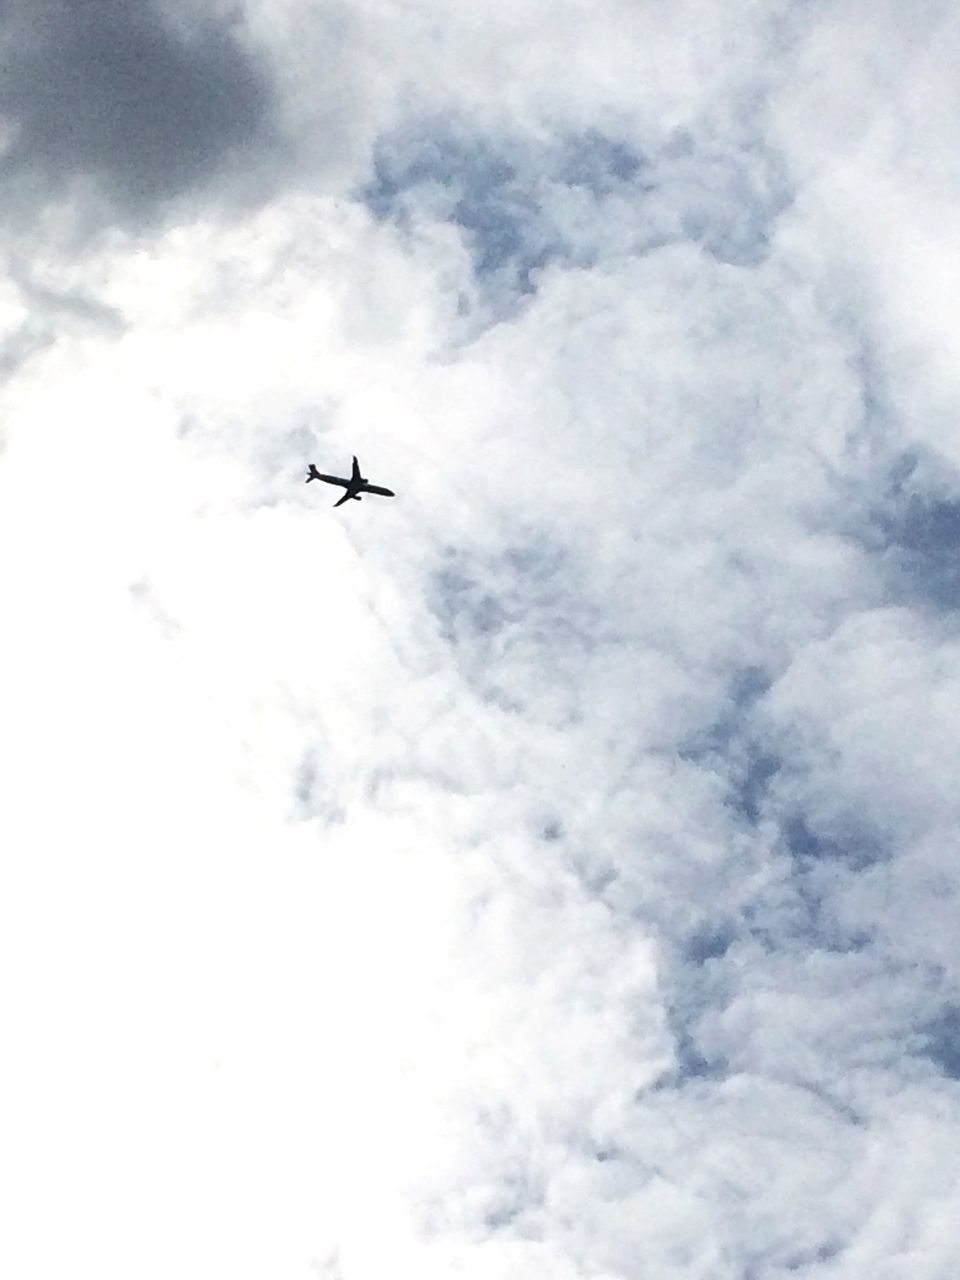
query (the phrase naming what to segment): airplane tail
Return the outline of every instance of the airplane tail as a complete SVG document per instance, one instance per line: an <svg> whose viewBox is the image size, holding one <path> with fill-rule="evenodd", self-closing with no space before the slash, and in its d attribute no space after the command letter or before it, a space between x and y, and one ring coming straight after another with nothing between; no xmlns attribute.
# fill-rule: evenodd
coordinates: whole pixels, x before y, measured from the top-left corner
<svg viewBox="0 0 960 1280"><path fill-rule="evenodd" d="M310 463L308 470L308 474L305 481L308 483L312 480L317 479L321 479L321 476L314 464Z"/></svg>

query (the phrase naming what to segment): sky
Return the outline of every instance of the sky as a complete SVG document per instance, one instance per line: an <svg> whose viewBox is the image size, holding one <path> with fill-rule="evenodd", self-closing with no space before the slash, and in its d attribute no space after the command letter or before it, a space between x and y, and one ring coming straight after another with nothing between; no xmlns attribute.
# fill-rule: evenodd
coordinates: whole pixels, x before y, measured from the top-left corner
<svg viewBox="0 0 960 1280"><path fill-rule="evenodd" d="M492 0L456 7L433 0L87 0L6 0L0 7L0 159L7 227L0 256L0 757L3 1274L224 1280L952 1280L960 1241L960 765L960 241L960 15L943 0L593 0ZM335 490L303 483L308 463L344 475L352 458L397 496L333 508Z"/></svg>

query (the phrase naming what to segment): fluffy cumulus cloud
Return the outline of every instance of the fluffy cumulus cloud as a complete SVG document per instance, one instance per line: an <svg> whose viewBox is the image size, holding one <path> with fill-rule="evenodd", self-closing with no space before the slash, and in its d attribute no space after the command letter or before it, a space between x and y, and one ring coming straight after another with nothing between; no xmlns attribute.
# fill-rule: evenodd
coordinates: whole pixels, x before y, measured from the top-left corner
<svg viewBox="0 0 960 1280"><path fill-rule="evenodd" d="M960 709L960 497L955 14L947 4L736 3L394 3L8 2L1 10L0 152L10 219L0 278L2 743L5 1272L32 1280L58 1275L523 1280L946 1280L955 1275L960 1207L960 782L954 745ZM303 482L307 463L342 475L352 456L399 495L332 510L334 490Z"/></svg>

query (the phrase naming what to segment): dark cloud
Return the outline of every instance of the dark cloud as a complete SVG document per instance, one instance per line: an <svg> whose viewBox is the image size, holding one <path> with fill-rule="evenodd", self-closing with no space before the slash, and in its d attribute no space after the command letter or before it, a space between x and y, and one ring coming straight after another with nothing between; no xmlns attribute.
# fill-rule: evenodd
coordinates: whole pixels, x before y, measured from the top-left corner
<svg viewBox="0 0 960 1280"><path fill-rule="evenodd" d="M781 825L786 846L793 857L803 864L813 860L840 860L855 870L863 869L883 860L886 852L874 833L860 830L850 823L840 834L824 834L810 815L795 813L787 817Z"/></svg>
<svg viewBox="0 0 960 1280"><path fill-rule="evenodd" d="M960 1081L960 1007L951 1005L943 1009L938 1016L926 1029L926 1054L948 1078Z"/></svg>
<svg viewBox="0 0 960 1280"><path fill-rule="evenodd" d="M693 241L718 262L741 266L757 266L766 260L776 220L792 200L792 192L776 158L763 148L747 146L740 150L716 146L683 133L666 149L656 172L657 187L676 205L681 231L678 239Z"/></svg>
<svg viewBox="0 0 960 1280"><path fill-rule="evenodd" d="M610 137L592 128L580 136L566 139L562 145L559 172L560 179L569 185L582 185L597 195L603 195L633 184L647 166L646 161L622 141ZM634 188L642 190L642 186Z"/></svg>
<svg viewBox="0 0 960 1280"><path fill-rule="evenodd" d="M846 512L845 534L875 558L885 602L941 612L960 608L960 472L949 458L930 447L921 446L894 450L874 469L868 466L854 484L848 481L841 489ZM864 432L864 446L879 450L897 422L895 412L885 403L882 380L868 371L863 376L865 416L874 415L870 426L874 439Z"/></svg>
<svg viewBox="0 0 960 1280"><path fill-rule="evenodd" d="M463 229L478 282L489 290L524 295L535 291L537 270L554 261L589 267L611 249L639 254L669 243L693 242L718 261L753 266L766 259L772 227L791 196L776 161L759 146L721 147L687 133L678 133L656 154L643 154L627 140L593 128L534 141L518 136L481 136L452 120L414 123L381 140L375 156L373 180L358 193L377 217L408 226L423 218L446 221Z"/></svg>
<svg viewBox="0 0 960 1280"><path fill-rule="evenodd" d="M941 609L960 608L960 500L955 497L915 496L879 517L878 526L885 542L886 560L897 595L925 601Z"/></svg>
<svg viewBox="0 0 960 1280"><path fill-rule="evenodd" d="M770 679L762 668L751 664L737 670L729 680L722 714L701 729L685 737L678 749L679 758L694 764L703 764L723 772L729 780L729 804L737 817L753 825L761 820L763 804L771 783L782 765L779 757L754 741L752 719L754 709L770 687Z"/></svg>
<svg viewBox="0 0 960 1280"><path fill-rule="evenodd" d="M173 27L150 0L131 5L122 0L88 0L82 5L60 0L45 0L40 5L13 4L0 17L5 68L0 104L12 141L3 162L4 173L35 199L62 199L75 193L77 181L86 182L120 214L132 219L149 215L165 202L206 186L228 163L236 161L269 134L271 95L266 76L228 23L209 20L192 30Z"/></svg>
<svg viewBox="0 0 960 1280"><path fill-rule="evenodd" d="M516 143L497 147L487 140L438 127L414 130L382 142L375 159L373 180L360 195L378 217L408 222L425 195L434 200L434 215L461 227L466 232L477 277L484 278L496 273L509 275L514 288L525 294L532 290L531 272L565 252L561 239L551 230L538 203L535 175L531 170L532 157L524 157Z"/></svg>
<svg viewBox="0 0 960 1280"><path fill-rule="evenodd" d="M731 803L737 814L753 825L759 822L763 814L763 805L771 783L781 769L781 762L778 757L752 744L747 744L746 757L742 765L734 764L734 781L731 794Z"/></svg>
<svg viewBox="0 0 960 1280"><path fill-rule="evenodd" d="M709 928L697 930L677 957L678 963L665 968L663 979L667 995L666 1020L672 1036L674 1060L672 1066L657 1083L657 1088L678 1088L695 1081L722 1079L728 1070L723 1054L709 1050L702 1040L700 1025L705 1015L724 1006L729 998L726 976L721 963L735 936L732 928L721 926L711 935Z"/></svg>
<svg viewBox="0 0 960 1280"><path fill-rule="evenodd" d="M727 1070L726 1064L722 1057L705 1055L698 1046L693 1027L684 1023L682 1019L675 1015L667 1018L673 1034L675 1061L674 1069L658 1082L658 1087L680 1087L694 1081L710 1080L714 1081L723 1079Z"/></svg>
<svg viewBox="0 0 960 1280"><path fill-rule="evenodd" d="M688 961L696 965L703 965L706 961L724 956L735 938L734 930L726 924L721 926L706 926L696 931L688 941L685 948L685 956Z"/></svg>

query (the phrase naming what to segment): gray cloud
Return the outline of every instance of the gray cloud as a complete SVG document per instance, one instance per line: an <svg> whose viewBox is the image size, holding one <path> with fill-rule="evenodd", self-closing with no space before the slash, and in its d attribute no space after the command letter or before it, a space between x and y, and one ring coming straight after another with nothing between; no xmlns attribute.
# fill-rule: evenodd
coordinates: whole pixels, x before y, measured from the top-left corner
<svg viewBox="0 0 960 1280"><path fill-rule="evenodd" d="M960 499L933 494L910 494L876 517L875 531L882 537L882 556L894 596L928 603L935 608L953 610L960 607Z"/></svg>
<svg viewBox="0 0 960 1280"><path fill-rule="evenodd" d="M960 1008L953 1004L946 1004L937 1014L926 1030L928 1039L924 1050L943 1072L953 1080L960 1080Z"/></svg>
<svg viewBox="0 0 960 1280"><path fill-rule="evenodd" d="M133 6L114 0L94 0L81 6L58 0L46 0L36 5L12 3L1 18L0 34L6 65L0 104L11 138L2 165L8 185L42 199L69 200L83 193L77 183L88 182L122 218L143 219L178 197L207 189L227 168L255 164L271 133L271 92L269 76L227 20L217 17L175 27L152 0Z"/></svg>
<svg viewBox="0 0 960 1280"><path fill-rule="evenodd" d="M777 217L790 202L789 185L778 161L747 131L733 144L712 138L710 129L677 131L652 152L625 135L616 137L594 127L577 134L558 130L548 139L475 132L466 123L449 120L421 120L380 141L374 156L374 178L359 194L379 218L394 218L407 229L431 220L449 222L463 233L482 289L503 300L533 292L536 273L550 263L587 266L613 255L645 253L670 243L694 242L721 262L753 266L764 259Z"/></svg>

